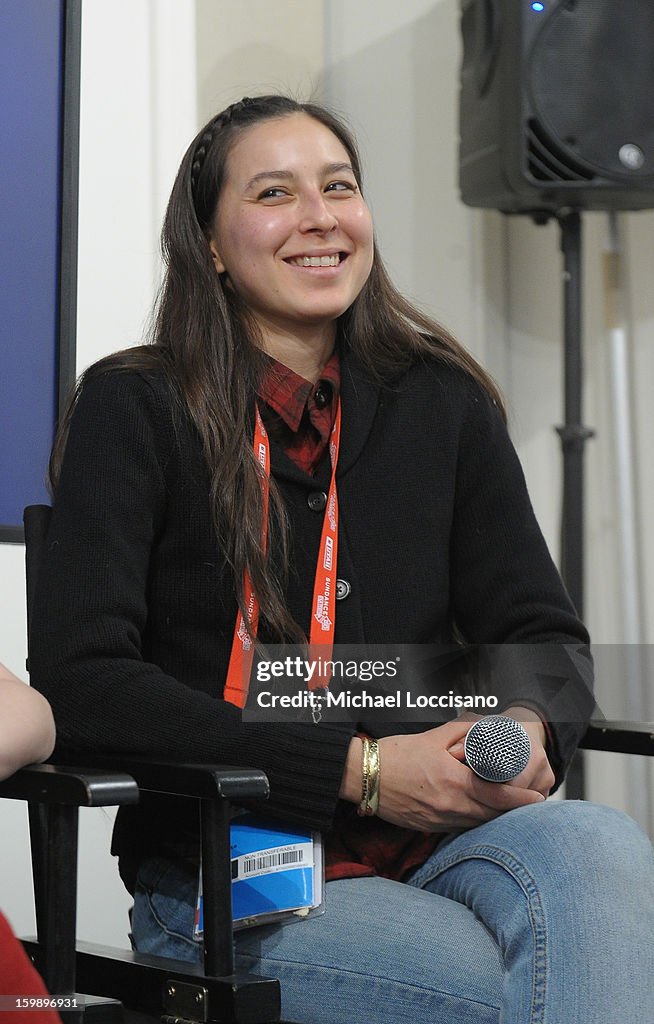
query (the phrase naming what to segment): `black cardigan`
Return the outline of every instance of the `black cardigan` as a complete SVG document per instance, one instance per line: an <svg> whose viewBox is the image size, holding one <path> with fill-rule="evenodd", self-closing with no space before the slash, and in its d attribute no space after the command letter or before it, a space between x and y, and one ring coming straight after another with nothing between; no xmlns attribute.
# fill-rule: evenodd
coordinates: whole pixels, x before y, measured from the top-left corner
<svg viewBox="0 0 654 1024"><path fill-rule="evenodd" d="M220 700L237 612L232 582L218 549L209 514L208 477L197 435L189 421L174 413L175 403L164 374L113 370L91 379L84 387L73 417L34 609L30 658L32 681L52 702L58 730L57 757L68 759L121 751L182 760L257 765L268 773L272 791L268 812L328 831L334 816L344 761L354 726L346 723L241 723L239 710ZM417 361L391 385L375 384L350 353L342 359L342 435L337 477L340 512L338 575L352 585L349 596L337 604L336 643L419 643L449 642L453 618L470 643L588 643L586 631L575 615L536 523L518 461L498 410L474 380L438 360ZM286 500L292 528L292 564L287 597L297 621L307 630L322 512L310 496L328 489L329 466L326 458L314 478L304 473L272 442L272 472ZM122 815L114 845L136 857L170 835L173 812L181 830L184 813L154 800ZM559 782L585 725L581 721L552 723L552 764ZM416 726L386 725L375 732L411 731Z"/></svg>

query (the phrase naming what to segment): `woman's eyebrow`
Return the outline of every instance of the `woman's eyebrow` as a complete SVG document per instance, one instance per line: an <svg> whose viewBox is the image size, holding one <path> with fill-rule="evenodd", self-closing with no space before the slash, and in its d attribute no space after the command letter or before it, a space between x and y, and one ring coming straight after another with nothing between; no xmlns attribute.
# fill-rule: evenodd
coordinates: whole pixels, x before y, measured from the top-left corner
<svg viewBox="0 0 654 1024"><path fill-rule="evenodd" d="M290 180L295 176L292 171L281 169L275 169L271 170L266 170L256 173L246 184L245 189L248 190L263 180L277 179ZM350 163L344 162L336 162L325 165L321 170L323 174L330 174L348 171L354 175L354 171Z"/></svg>
<svg viewBox="0 0 654 1024"><path fill-rule="evenodd" d="M254 175L246 184L245 188L248 190L261 181L271 179L277 179L290 180L293 176L292 172L279 169L281 170L264 170Z"/></svg>
<svg viewBox="0 0 654 1024"><path fill-rule="evenodd" d="M328 164L323 169L324 173L329 174L338 173L344 171L350 171L354 176L354 171L350 163L346 162L337 162Z"/></svg>

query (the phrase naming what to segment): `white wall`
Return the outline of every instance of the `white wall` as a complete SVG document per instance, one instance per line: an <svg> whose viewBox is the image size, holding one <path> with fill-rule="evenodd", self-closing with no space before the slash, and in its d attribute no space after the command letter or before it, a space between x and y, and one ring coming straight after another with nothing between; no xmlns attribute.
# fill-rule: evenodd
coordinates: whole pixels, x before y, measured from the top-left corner
<svg viewBox="0 0 654 1024"><path fill-rule="evenodd" d="M553 552L558 550L560 456L553 426L561 421L561 347L560 260L556 229L463 207L456 189L458 10L457 0L357 0L290 0L276 5L267 0L84 0L83 35L78 368L106 353L139 341L159 275L157 235L164 204L181 154L199 124L243 93L282 89L302 97L316 92L347 115L361 142L370 200L382 249L397 285L453 330L494 373L505 391L510 406L512 431L524 463L534 503ZM616 580L618 570L607 355L601 315L601 255L605 219L596 214L586 219L586 277L587 419L599 432L588 453L588 620L598 642L613 643L621 639ZM654 536L647 529L654 498L654 463L649 457L654 415L649 389L654 376L654 294L651 284L654 213L626 216L634 374L634 419L638 428L638 489L646 639L654 643ZM86 939L125 944L127 900L107 853L111 819L105 812L85 812L82 833L81 932ZM0 805L0 904L21 932L32 928L24 897L29 884L22 808ZM25 641L22 547L3 544L0 548L0 652L3 661L24 677ZM591 761L591 795L619 806L629 804L630 781L622 757L601 755Z"/></svg>
<svg viewBox="0 0 654 1024"><path fill-rule="evenodd" d="M248 0L244 3L218 2L214 0L197 0L198 118L202 124L229 104L249 94L282 93L304 98L314 93L323 65L323 0L287 0L283 3L275 3L268 0Z"/></svg>
<svg viewBox="0 0 654 1024"><path fill-rule="evenodd" d="M457 199L456 176L458 29L456 3L415 0L400 5L391 0L361 0L356 4L335 0L325 5L327 53L324 87L326 101L345 114L359 140L364 158L366 195L373 209L381 251L397 286L463 338L476 354L483 357L486 335L478 289L475 244L484 215L467 209Z"/></svg>

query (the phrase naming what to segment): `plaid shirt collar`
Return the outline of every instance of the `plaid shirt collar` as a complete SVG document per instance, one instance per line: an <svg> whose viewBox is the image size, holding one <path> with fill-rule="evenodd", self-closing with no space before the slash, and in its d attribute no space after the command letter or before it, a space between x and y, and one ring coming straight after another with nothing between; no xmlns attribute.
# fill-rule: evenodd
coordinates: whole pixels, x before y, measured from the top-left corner
<svg viewBox="0 0 654 1024"><path fill-rule="evenodd" d="M336 400L340 390L340 353L335 349L315 385L276 360L271 360L259 389L259 396L280 418L294 434L298 434L303 426L303 419L306 411L310 423L318 433L323 445L328 443L336 412Z"/></svg>

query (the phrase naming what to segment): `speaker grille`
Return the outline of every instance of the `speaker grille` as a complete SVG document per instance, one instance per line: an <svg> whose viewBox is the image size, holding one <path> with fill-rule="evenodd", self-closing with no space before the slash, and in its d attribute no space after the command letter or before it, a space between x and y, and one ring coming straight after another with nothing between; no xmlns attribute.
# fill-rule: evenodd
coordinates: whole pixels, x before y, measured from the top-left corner
<svg viewBox="0 0 654 1024"><path fill-rule="evenodd" d="M577 158L602 177L641 181L654 176L654 3L650 0L578 0L559 3L536 36L528 55L528 86L532 104L532 114L568 155L566 160L575 162ZM625 147L638 147L641 157L637 165L625 165L620 156Z"/></svg>
<svg viewBox="0 0 654 1024"><path fill-rule="evenodd" d="M548 136L546 131L537 119L531 117L527 124L527 162L528 170L532 177L538 181L554 183L584 181L593 181L595 177L593 173L576 162Z"/></svg>

